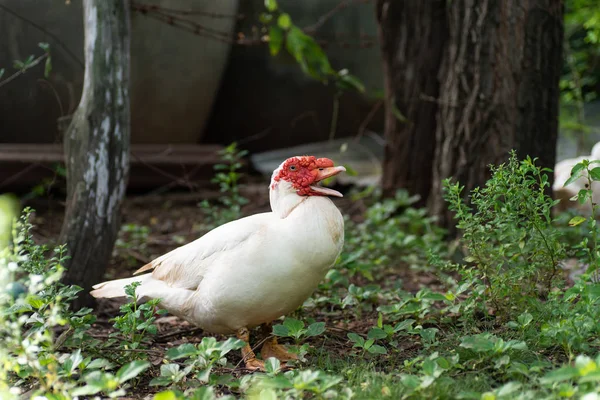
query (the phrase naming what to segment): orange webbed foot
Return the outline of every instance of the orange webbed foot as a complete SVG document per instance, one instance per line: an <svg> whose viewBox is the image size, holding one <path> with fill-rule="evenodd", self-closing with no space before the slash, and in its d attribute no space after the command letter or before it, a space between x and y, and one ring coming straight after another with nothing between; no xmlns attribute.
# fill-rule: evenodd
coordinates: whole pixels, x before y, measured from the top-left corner
<svg viewBox="0 0 600 400"><path fill-rule="evenodd" d="M289 352L283 345L278 344L276 336L272 338L267 339L263 345L261 351L262 358L265 359L272 357L276 358L283 363L287 361L299 359L297 355Z"/></svg>

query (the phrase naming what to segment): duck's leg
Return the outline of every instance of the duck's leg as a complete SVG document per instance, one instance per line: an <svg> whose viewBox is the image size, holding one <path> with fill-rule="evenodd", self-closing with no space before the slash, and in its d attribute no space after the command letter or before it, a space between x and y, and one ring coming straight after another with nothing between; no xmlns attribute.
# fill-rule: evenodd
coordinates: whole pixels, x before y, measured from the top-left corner
<svg viewBox="0 0 600 400"><path fill-rule="evenodd" d="M276 336L267 338L261 349L261 355L264 361L270 357L276 358L282 362L293 360L298 360L298 355L288 352L286 348L282 345L278 344ZM272 323L265 323L261 328L263 332L268 336L272 335Z"/></svg>
<svg viewBox="0 0 600 400"><path fill-rule="evenodd" d="M237 338L247 343L241 350L243 360L247 369L265 371L264 361L257 359L250 345L250 334L248 329L244 327L237 331Z"/></svg>

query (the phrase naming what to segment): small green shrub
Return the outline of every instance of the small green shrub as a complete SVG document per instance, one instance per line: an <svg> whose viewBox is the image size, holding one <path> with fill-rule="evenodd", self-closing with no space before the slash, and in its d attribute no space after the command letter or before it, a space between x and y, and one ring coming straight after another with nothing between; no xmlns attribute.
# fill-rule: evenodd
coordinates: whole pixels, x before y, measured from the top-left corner
<svg viewBox="0 0 600 400"><path fill-rule="evenodd" d="M58 399L68 399L78 396L104 393L112 398L124 395L130 381L151 365L145 361L136 361L124 365L114 374L108 371L118 366L103 358L94 358L88 354L98 342L91 339L87 332L95 319L89 308L74 312L69 309L69 304L82 289L76 286L65 285L60 282L64 269L62 265L65 259L65 248L60 246L54 249L55 256L47 258L47 247L34 244L31 232L32 226L29 221L32 210L26 209L16 225L13 237L13 245L0 252L0 392L5 399L17 399L22 392L30 391L31 397L48 396ZM61 331L61 335L57 337L55 333Z"/></svg>
<svg viewBox="0 0 600 400"><path fill-rule="evenodd" d="M483 188L477 188L471 193L469 205L463 198L460 183L451 184L449 179L444 181L445 197L451 211L456 212L457 226L462 232L462 242L468 253L464 260L470 264L457 266L458 270L474 289L472 293L472 301L481 302L480 310L487 314L487 306L491 305L499 315L507 319L510 314L523 312L539 299L546 297L555 284L560 283L560 263L565 253L559 231L554 228L550 210L556 203L545 193L549 184L547 174L529 158L519 161L513 150L507 163L491 167L492 175Z"/></svg>

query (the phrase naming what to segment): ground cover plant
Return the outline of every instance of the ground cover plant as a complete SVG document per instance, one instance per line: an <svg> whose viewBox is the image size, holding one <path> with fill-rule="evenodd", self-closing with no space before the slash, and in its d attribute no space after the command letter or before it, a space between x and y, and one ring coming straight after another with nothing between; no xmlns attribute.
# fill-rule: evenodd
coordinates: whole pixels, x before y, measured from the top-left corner
<svg viewBox="0 0 600 400"><path fill-rule="evenodd" d="M81 288L60 284L65 250L35 243L32 210L26 209L13 230L13 245L0 252L1 307L0 320L0 399L14 399L25 394L33 398L64 399L93 397L175 399L311 399L423 399L525 399L598 398L600 391L600 286L597 275L600 259L596 245L598 233L595 218L575 215L552 217L553 200L546 195L547 175L532 159L511 153L504 164L492 167L492 176L485 186L475 190L466 204L462 199L460 182L445 181L445 197L455 215L461 239L449 241L423 210L412 207L417 199L400 190L394 199L381 199L376 192L351 194L348 204L359 211L347 212L345 250L313 296L293 314L274 322L271 333L299 356L291 370L283 370L276 359L268 359L266 373L251 373L243 369L238 351L244 342L221 336L206 336L199 330L178 323L155 308L157 301L136 304L136 284L127 287L128 300L104 314L90 309L70 310L68 305ZM217 214L221 221L241 215L246 203L238 186L236 148L231 147L220 170L228 173L218 179L223 185L221 207L235 207ZM583 176L591 181L600 179L600 165L585 160L573 168L572 181ZM151 243L152 228L125 224L122 238L133 237ZM582 269L574 279L564 267L567 259ZM590 190L584 189L574 201L591 202ZM129 247L124 241L116 250L127 254ZM149 257L149 246L136 249Z"/></svg>

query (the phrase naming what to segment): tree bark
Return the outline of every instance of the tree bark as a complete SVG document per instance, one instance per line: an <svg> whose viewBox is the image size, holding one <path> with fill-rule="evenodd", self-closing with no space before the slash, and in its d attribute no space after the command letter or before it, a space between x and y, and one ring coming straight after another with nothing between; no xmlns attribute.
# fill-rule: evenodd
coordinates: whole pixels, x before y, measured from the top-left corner
<svg viewBox="0 0 600 400"><path fill-rule="evenodd" d="M465 197L475 187L483 185L489 177L489 165L503 162L507 159L509 150L515 149L519 157L539 157L539 165L554 168L558 128L559 81L562 63L563 0L460 0L448 3L449 36L440 73L442 79L437 114L436 144L432 188L428 203L431 214L439 216L441 224L450 228L453 224L442 195L442 180L451 177L465 186Z"/></svg>
<svg viewBox="0 0 600 400"><path fill-rule="evenodd" d="M64 282L81 286L84 290L74 307L78 308L91 303L91 297L88 293L91 286L102 279L116 239L120 223L120 207L125 194L129 165L130 119L129 79L130 71L130 35L129 2L125 0L83 0L85 34L85 74L82 98L64 138L67 172L67 209L61 232L61 243L66 243L69 256Z"/></svg>
<svg viewBox="0 0 600 400"><path fill-rule="evenodd" d="M432 170L432 160L434 155L436 124L435 117L438 106L439 83L437 76L443 53L447 33L446 12L446 0L376 0L376 16L379 23L379 35L382 55L385 97L385 134L386 142L382 184L383 194L389 197L393 196L398 188L405 188L412 194L419 194L421 206L427 200L431 188Z"/></svg>

